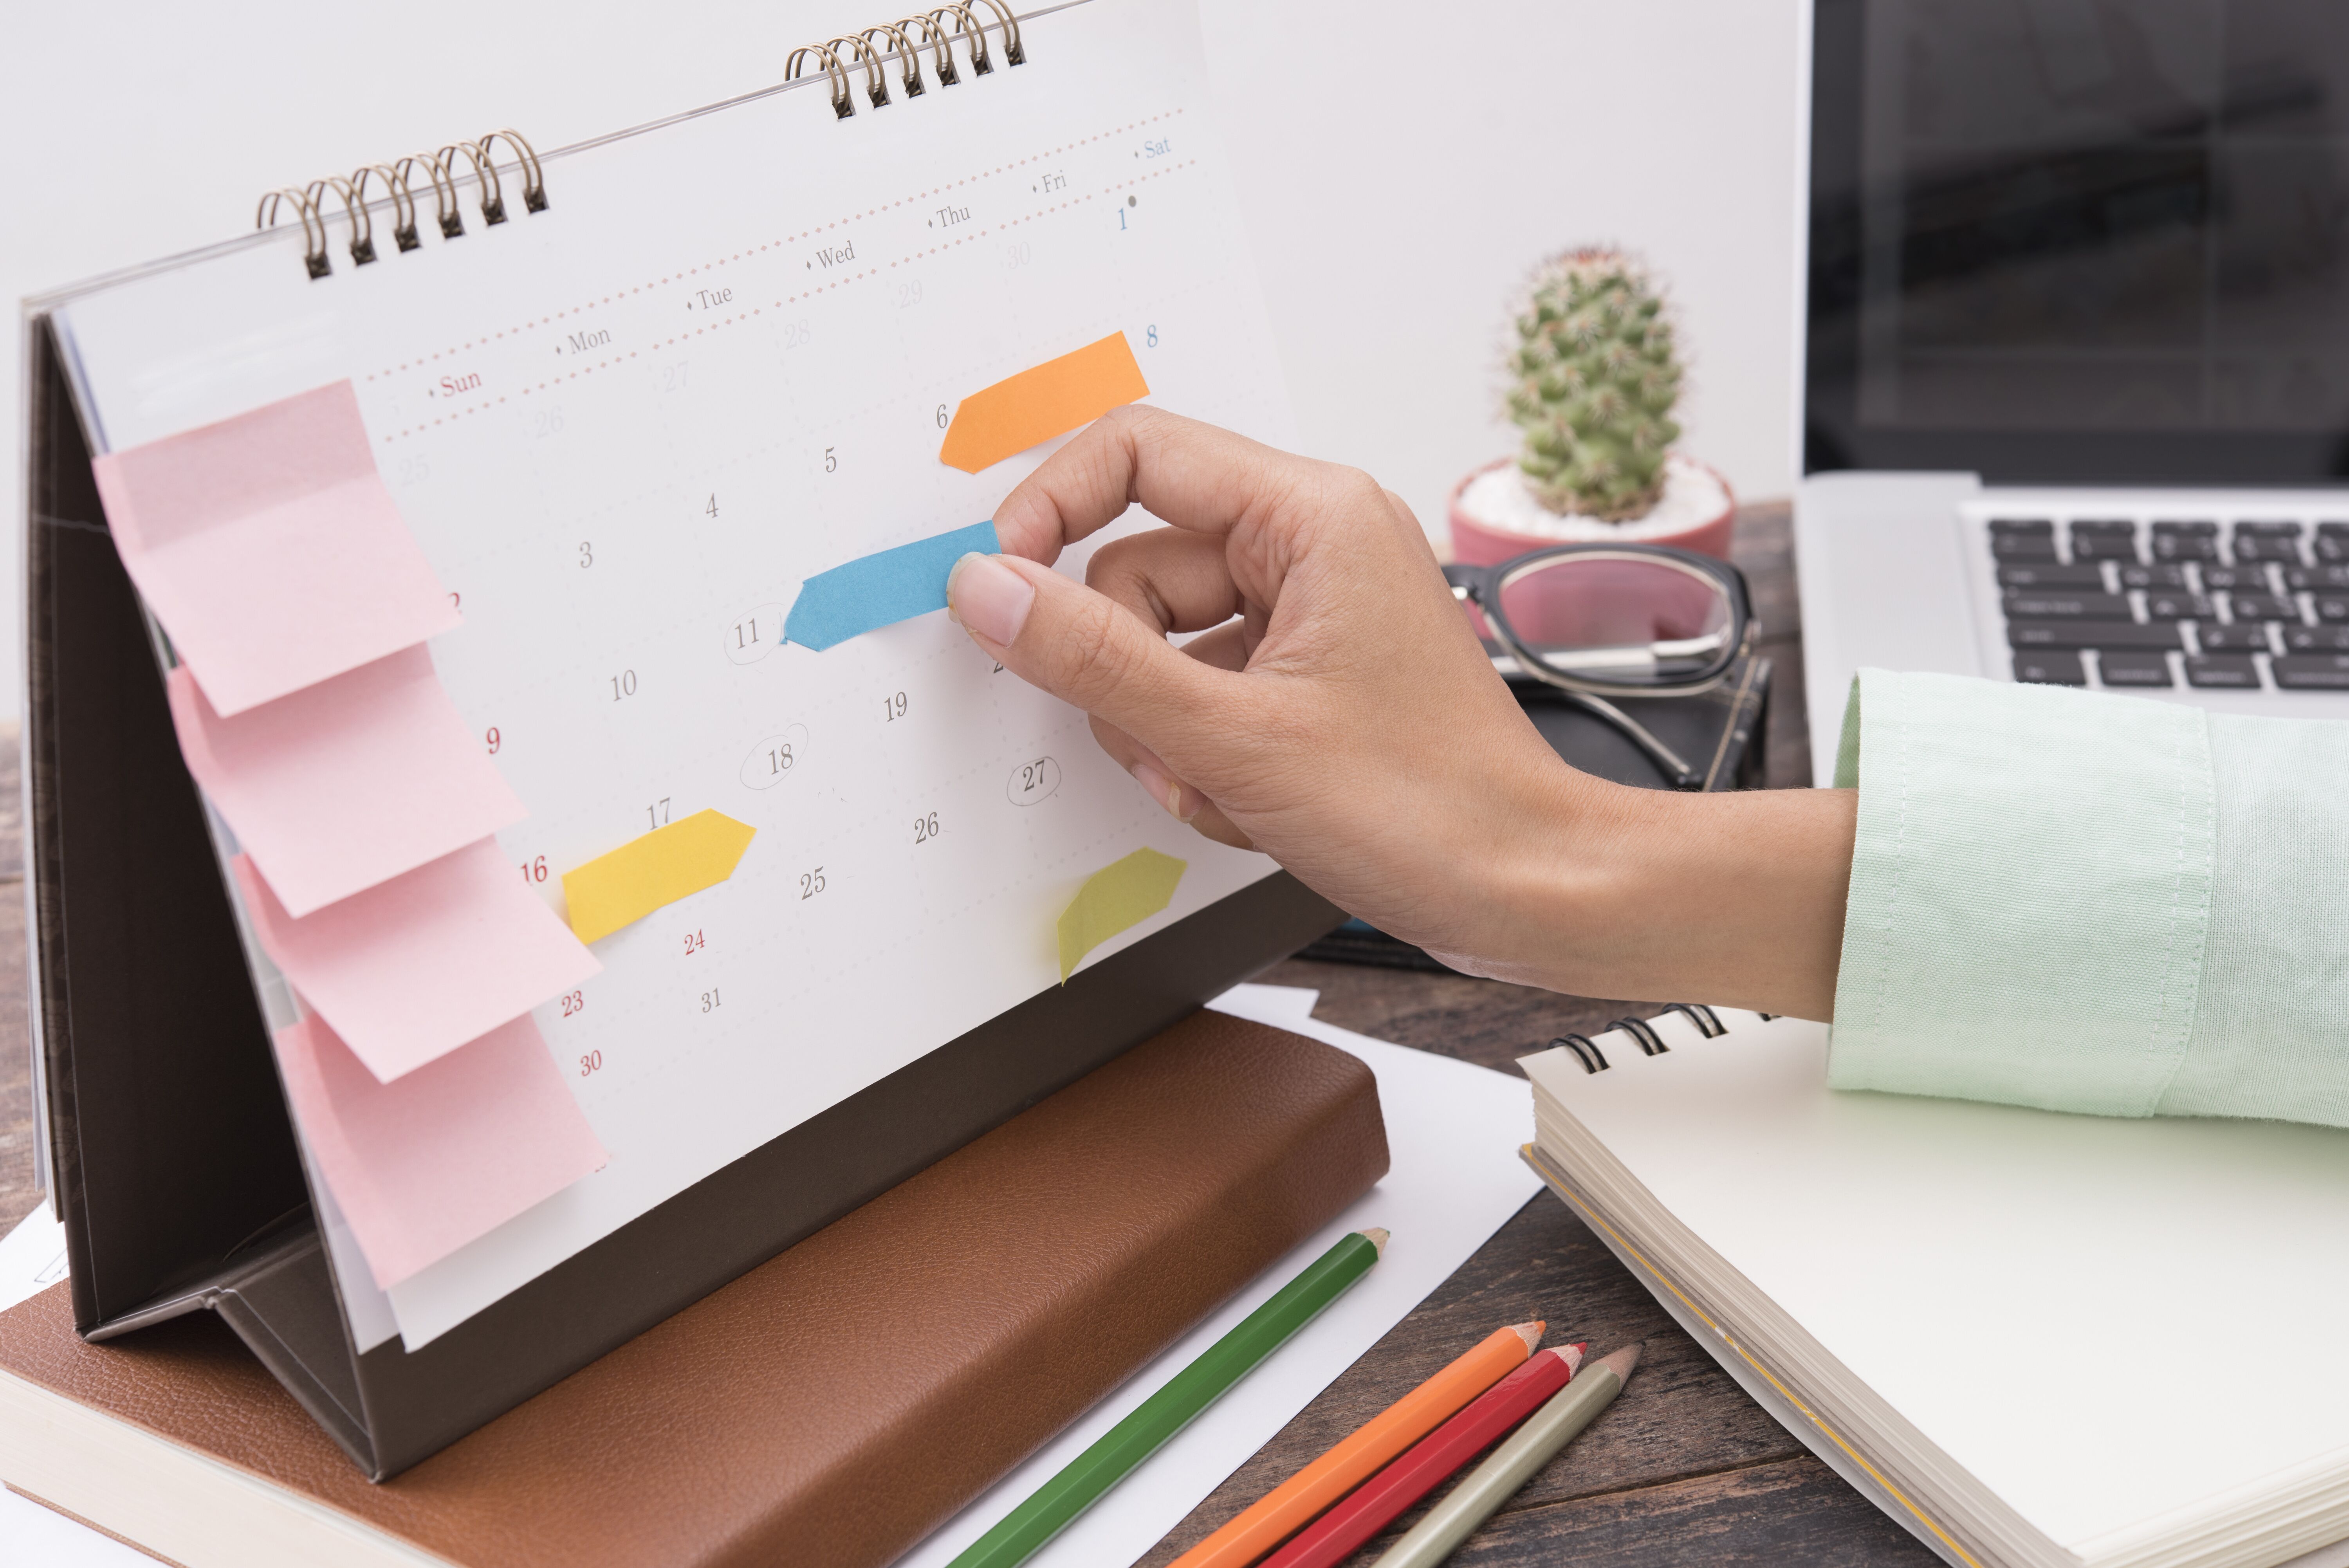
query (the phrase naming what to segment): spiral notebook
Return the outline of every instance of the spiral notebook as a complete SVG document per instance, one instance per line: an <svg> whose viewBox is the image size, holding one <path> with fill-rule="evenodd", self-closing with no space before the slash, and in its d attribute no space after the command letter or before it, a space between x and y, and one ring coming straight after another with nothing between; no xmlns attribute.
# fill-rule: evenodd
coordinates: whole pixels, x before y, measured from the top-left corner
<svg viewBox="0 0 2349 1568"><path fill-rule="evenodd" d="M1983 1568L2265 1567L2349 1538L2349 1347L2337 1324L2349 1287L2349 1131L2281 1123L2071 1116L1983 1104L1828 1090L1825 1025L1718 1009L1684 1009L1525 1059L1537 1103L1532 1163L1725 1368L1822 1459L1948 1562Z"/></svg>
<svg viewBox="0 0 2349 1568"><path fill-rule="evenodd" d="M1021 17L981 0L791 52L772 89L565 149L508 130L272 192L246 237L29 301L34 366L28 765L41 1075L79 1329L97 1339L204 1307L221 1313L371 1474L407 1466L1131 1045L1337 920L1264 857L1205 842L1166 817L1091 741L1083 717L997 669L939 611L952 559L993 545L991 511L1061 434L1138 398L1278 442L1288 440L1287 400L1212 123L1195 16L1182 0L1088 0Z"/></svg>

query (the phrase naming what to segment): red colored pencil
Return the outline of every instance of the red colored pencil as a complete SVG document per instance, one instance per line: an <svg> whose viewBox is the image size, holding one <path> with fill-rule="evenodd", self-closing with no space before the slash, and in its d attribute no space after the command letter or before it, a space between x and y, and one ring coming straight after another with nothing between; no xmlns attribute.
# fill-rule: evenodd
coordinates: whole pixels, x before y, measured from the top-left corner
<svg viewBox="0 0 2349 1568"><path fill-rule="evenodd" d="M1383 1469L1260 1564L1258 1568L1334 1568L1397 1517L1527 1417L1568 1382L1580 1365L1587 1345L1579 1343L1539 1352Z"/></svg>

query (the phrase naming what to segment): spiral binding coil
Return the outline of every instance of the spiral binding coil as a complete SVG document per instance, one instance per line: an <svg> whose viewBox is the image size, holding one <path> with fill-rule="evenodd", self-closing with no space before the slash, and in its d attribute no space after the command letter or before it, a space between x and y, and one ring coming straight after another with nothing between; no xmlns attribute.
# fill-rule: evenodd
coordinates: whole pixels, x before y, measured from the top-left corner
<svg viewBox="0 0 2349 1568"><path fill-rule="evenodd" d="M1604 1032L1620 1031L1631 1036L1644 1054L1651 1056L1668 1053L1670 1048L1647 1021L1630 1017L1611 1020Z"/></svg>
<svg viewBox="0 0 2349 1568"><path fill-rule="evenodd" d="M444 241L460 237L466 233L459 198L459 178L469 174L478 189L482 223L489 227L507 221L503 187L494 155L495 143L503 140L512 151L523 182L523 203L526 213L543 212L548 206L540 161L528 140L512 129L502 129L471 142L455 142L434 152L412 154L395 162L363 165L347 178L333 174L312 182L305 187L285 187L264 195L256 210L256 229L274 228L289 209L303 229L306 271L313 280L329 275L328 198L338 201L350 234L348 251L354 267L377 261L369 183L378 183L390 202L392 238L398 252L419 249L416 177L419 170L431 181L436 219Z"/></svg>
<svg viewBox="0 0 2349 1568"><path fill-rule="evenodd" d="M1569 1050L1588 1075L1608 1070L1610 1065L1595 1039L1580 1033L1569 1033L1551 1039L1549 1048ZM1671 1049L1653 1027L1651 1021L1625 1017L1611 1021L1600 1033L1619 1032L1628 1034L1647 1056L1667 1054ZM1664 1003L1664 1011L1681 1012L1693 1023L1703 1038L1716 1038L1728 1033L1713 1008L1702 1004Z"/></svg>
<svg viewBox="0 0 2349 1568"><path fill-rule="evenodd" d="M483 226L502 224L509 215L494 147L504 140L514 156L525 212L538 213L548 206L541 161L528 140L508 128L469 141L460 141L390 162L364 165L347 177L334 175L267 192L256 207L255 228L273 228L290 212L303 230L305 264L313 280L331 275L328 230L329 199L338 202L349 233L348 253L355 268L377 261L372 207L388 198L393 244L400 254L419 248L418 199L422 177L429 179L435 219L443 240L457 240L466 233L458 188L469 177L477 191ZM822 66L837 119L853 117L857 73L871 108L880 109L892 103L887 66L896 63L899 89L907 99L926 95L922 54L926 50L939 87L957 86L962 78L954 47L960 41L972 76L991 74L994 57L987 35L990 25L999 33L1002 61L1012 67L1027 62L1018 18L1002 0L950 0L936 9L794 49L786 62L785 80L797 80L810 62ZM993 22L980 20L977 6L993 15ZM383 192L370 201L371 182Z"/></svg>
<svg viewBox="0 0 2349 1568"><path fill-rule="evenodd" d="M855 75L861 71L867 101L875 110L892 103L885 64L893 57L898 64L901 90L907 99L922 97L926 89L919 58L924 48L929 49L933 70L941 88L957 85L961 79L952 45L962 40L973 76L989 75L994 67L986 31L990 24L1000 31L1002 57L1008 66L1017 67L1027 61L1017 16L999 0L974 0L969 4L950 2L934 10L794 49L786 62L785 80L797 80L810 62L820 65L829 81L832 106L838 119L854 115ZM983 6L996 17L993 24L980 21L973 5ZM877 34L890 46L885 49L875 42Z"/></svg>
<svg viewBox="0 0 2349 1568"><path fill-rule="evenodd" d="M1712 1008L1703 1004L1675 1003L1665 1004L1665 1011L1680 1012L1690 1019L1697 1027L1702 1038L1715 1038L1726 1033L1727 1030Z"/></svg>
<svg viewBox="0 0 2349 1568"><path fill-rule="evenodd" d="M1588 1075L1609 1069L1609 1064L1594 1040L1581 1033L1569 1033L1551 1039L1548 1045L1552 1049L1564 1048L1572 1052Z"/></svg>

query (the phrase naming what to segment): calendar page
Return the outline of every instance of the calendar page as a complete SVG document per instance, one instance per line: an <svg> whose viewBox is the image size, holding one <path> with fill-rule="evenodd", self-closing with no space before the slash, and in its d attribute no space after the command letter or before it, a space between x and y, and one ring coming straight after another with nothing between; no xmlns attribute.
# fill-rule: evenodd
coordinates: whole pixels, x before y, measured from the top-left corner
<svg viewBox="0 0 2349 1568"><path fill-rule="evenodd" d="M562 875L653 829L713 807L756 831L730 877L593 943L603 971L533 1016L609 1158L605 1168L382 1293L326 1206L330 1250L362 1349L398 1332L412 1349L733 1159L1060 981L1054 923L1090 875L1143 847L1186 863L1170 906L1095 950L1112 952L1272 872L1268 860L1207 843L1167 817L1091 740L1083 716L1004 673L939 613L813 650L779 639L802 581L856 557L982 522L1053 443L966 474L939 462L940 441L961 399L1030 368L1122 332L1157 404L1281 443L1289 440L1286 399L1209 113L1195 18L1186 0L1092 0L1025 21L1026 62L893 102L837 119L823 78L544 158L548 210L485 227L401 254L354 268L336 238L330 275L307 277L296 238L231 244L71 298L56 319L98 448L119 452L347 378L397 506L463 618L428 644L440 680L529 815L497 836L514 874L560 911ZM273 1027L294 1022L300 1005L254 948Z"/></svg>

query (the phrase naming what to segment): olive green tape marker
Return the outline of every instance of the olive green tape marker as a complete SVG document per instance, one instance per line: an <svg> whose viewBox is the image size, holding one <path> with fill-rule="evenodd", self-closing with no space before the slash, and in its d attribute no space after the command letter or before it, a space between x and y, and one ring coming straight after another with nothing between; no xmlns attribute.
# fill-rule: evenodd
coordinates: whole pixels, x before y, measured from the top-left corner
<svg viewBox="0 0 2349 1568"><path fill-rule="evenodd" d="M1345 1236L952 1561L948 1568L1012 1568L1041 1548L1370 1271L1382 1251L1389 1232L1375 1229Z"/></svg>
<svg viewBox="0 0 2349 1568"><path fill-rule="evenodd" d="M1188 863L1146 846L1134 851L1091 876L1056 922L1061 981L1063 985L1083 958L1100 944L1166 909L1184 875Z"/></svg>

